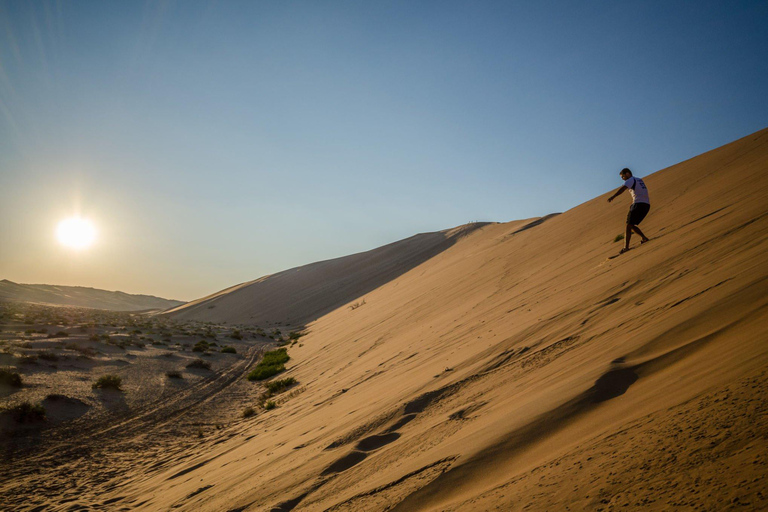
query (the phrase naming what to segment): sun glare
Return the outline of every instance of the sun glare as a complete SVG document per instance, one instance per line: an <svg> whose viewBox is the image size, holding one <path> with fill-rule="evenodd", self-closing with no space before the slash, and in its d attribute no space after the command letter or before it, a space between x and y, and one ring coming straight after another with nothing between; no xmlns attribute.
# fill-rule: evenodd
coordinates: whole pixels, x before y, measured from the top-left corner
<svg viewBox="0 0 768 512"><path fill-rule="evenodd" d="M58 225L56 233L60 243L68 247L76 249L83 249L92 245L96 237L96 231L94 225L90 220L77 217L72 217L61 221Z"/></svg>

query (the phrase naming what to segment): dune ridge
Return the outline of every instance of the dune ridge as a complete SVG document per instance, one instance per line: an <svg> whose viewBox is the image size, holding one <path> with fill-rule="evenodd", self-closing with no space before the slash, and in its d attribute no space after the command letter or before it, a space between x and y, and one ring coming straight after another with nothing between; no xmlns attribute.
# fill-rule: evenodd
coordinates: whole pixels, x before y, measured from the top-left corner
<svg viewBox="0 0 768 512"><path fill-rule="evenodd" d="M260 325L281 324L301 325L314 320L334 309L363 295L428 260L451 246L462 237L488 223L473 223L451 229L437 232L419 234L369 251L297 267L236 285L164 312L168 316L175 319Z"/></svg>

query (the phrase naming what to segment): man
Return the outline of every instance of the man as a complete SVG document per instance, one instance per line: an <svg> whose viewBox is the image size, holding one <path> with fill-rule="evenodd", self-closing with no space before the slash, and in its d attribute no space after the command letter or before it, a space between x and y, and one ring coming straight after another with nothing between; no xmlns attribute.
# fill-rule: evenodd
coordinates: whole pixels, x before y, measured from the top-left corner
<svg viewBox="0 0 768 512"><path fill-rule="evenodd" d="M650 205L648 191L642 179L633 177L632 173L629 168L625 168L620 171L620 177L624 180L624 184L607 200L610 202L626 190L629 189L632 199L632 204L628 213L626 222L625 241L624 248L619 252L621 254L629 250L630 239L633 231L641 236L641 244L650 241L637 226L645 217L649 211Z"/></svg>

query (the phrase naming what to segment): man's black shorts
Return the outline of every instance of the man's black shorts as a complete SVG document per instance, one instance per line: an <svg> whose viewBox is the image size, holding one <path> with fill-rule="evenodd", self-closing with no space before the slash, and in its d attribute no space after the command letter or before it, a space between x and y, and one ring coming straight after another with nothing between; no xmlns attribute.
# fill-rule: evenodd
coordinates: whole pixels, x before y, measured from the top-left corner
<svg viewBox="0 0 768 512"><path fill-rule="evenodd" d="M631 206L627 216L627 224L633 225L637 225L645 218L648 213L650 208L650 204L646 203L635 203L631 205Z"/></svg>

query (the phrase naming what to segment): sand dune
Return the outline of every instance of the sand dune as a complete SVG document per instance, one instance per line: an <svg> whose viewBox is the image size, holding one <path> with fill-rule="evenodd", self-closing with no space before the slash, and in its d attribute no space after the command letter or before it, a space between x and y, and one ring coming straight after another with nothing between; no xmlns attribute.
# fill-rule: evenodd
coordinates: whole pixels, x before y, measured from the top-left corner
<svg viewBox="0 0 768 512"><path fill-rule="evenodd" d="M768 457L768 344L764 341L768 320L768 182L762 178L768 163L768 130L764 130L646 177L654 206L642 227L652 241L616 258L628 202L626 195L608 205L606 194L548 220L492 224L416 237L384 249L398 253L396 257L360 256L320 263L303 283L303 268L240 286L176 311L199 319L236 320L308 321L308 335L291 348L287 374L300 383L293 393L277 400L277 407L233 424L225 437L191 448L183 457L124 468L112 483L83 489L77 501L50 503L53 510L96 503L141 510L306 511L445 510L686 510L767 509L766 464ZM370 271L371 262L380 262L387 271ZM349 262L351 284L343 280ZM334 277L327 287L322 275Z"/></svg>
<svg viewBox="0 0 768 512"><path fill-rule="evenodd" d="M338 307L362 296L414 268L450 247L460 238L485 225L480 222L444 231L420 234L369 251L298 267L237 285L165 312L168 316L176 319L260 325L283 324L298 326L314 320Z"/></svg>
<svg viewBox="0 0 768 512"><path fill-rule="evenodd" d="M20 284L4 279L0 283L0 300L25 301L45 304L62 305L121 311L163 310L176 307L185 303L181 301L172 300L146 295L129 294L118 291L110 291L84 287L35 284Z"/></svg>

